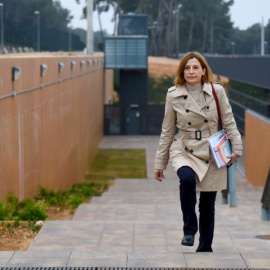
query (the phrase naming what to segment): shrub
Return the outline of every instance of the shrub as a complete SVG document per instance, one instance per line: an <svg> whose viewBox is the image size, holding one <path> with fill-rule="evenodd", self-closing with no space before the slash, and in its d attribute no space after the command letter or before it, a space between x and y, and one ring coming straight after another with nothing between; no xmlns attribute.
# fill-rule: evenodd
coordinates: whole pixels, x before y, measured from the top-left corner
<svg viewBox="0 0 270 270"><path fill-rule="evenodd" d="M44 202L42 201L38 201L34 202L33 200L25 200L27 201L23 201L20 203L21 209L18 214L18 216L19 220L32 221L45 220L48 216L46 213L46 206Z"/></svg>

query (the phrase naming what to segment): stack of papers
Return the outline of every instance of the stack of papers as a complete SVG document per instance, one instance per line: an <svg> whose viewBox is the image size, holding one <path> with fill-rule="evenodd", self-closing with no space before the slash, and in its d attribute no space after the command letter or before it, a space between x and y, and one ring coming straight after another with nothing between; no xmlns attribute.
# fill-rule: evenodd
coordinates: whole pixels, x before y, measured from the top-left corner
<svg viewBox="0 0 270 270"><path fill-rule="evenodd" d="M222 130L220 131L208 138L209 144L210 144L210 148L217 166L219 168L225 166L231 160L226 156L232 155L232 152L229 140L224 130Z"/></svg>

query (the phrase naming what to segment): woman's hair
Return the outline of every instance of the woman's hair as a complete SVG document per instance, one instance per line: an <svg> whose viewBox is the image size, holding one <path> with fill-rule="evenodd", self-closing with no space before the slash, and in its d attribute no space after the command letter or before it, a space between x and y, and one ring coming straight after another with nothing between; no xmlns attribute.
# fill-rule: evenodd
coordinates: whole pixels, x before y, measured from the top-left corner
<svg viewBox="0 0 270 270"><path fill-rule="evenodd" d="M186 64L188 61L189 60L195 58L199 61L203 69L205 69L205 72L203 82L209 83L207 82L212 82L213 78L213 75L211 70L207 62L203 56L200 53L196 52L187 52L181 59L179 65L176 72L176 77L174 81L175 84L178 85L184 85L185 83L184 75L184 71Z"/></svg>

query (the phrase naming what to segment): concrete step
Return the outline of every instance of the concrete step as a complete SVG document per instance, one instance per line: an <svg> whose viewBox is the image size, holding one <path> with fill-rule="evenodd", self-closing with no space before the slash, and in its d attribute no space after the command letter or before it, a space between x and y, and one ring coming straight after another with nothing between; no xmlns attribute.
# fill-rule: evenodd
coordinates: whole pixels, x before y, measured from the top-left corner
<svg viewBox="0 0 270 270"><path fill-rule="evenodd" d="M60 221L47 221L31 245L28 251L73 251L104 252L123 252L127 253L134 252L195 252L198 242L198 234L196 234L195 241L195 245L192 247L181 246L181 240L183 236L182 223L181 219L177 220L164 220L150 221L145 220L139 221L108 220ZM239 220L236 215L229 218L224 213L224 216L218 216L216 222L213 248L215 252L266 252L270 253L270 241L258 239L256 236L264 233L269 229L269 224L261 222L257 220L247 220L242 222L242 226L239 228Z"/></svg>
<svg viewBox="0 0 270 270"><path fill-rule="evenodd" d="M25 267L37 267L42 270L43 269L38 267L66 267L77 267L71 269L77 269L80 267L87 267L88 270L91 267L110 267L111 270L130 268L143 269L148 269L155 268L159 269L163 268L194 269L270 269L269 253L265 252L257 252L256 254L249 252L237 253L239 252L226 252L206 253L182 252L178 251L174 252L106 252L72 251L73 252L64 251L53 252L35 251L28 251L26 252L0 252L0 267L24 267L25 270L29 270Z"/></svg>
<svg viewBox="0 0 270 270"><path fill-rule="evenodd" d="M179 203L177 204L84 204L80 205L75 214L73 220L109 220L113 221L117 220L128 221L167 221L181 221L182 216L180 207Z"/></svg>
<svg viewBox="0 0 270 270"><path fill-rule="evenodd" d="M179 187L178 180L172 179L167 179L165 180L161 183L157 181L154 179L116 179L113 186L111 186L109 190L111 191L126 192L141 192L139 191L146 192L164 192L162 191L169 192L174 190L178 190Z"/></svg>
<svg viewBox="0 0 270 270"><path fill-rule="evenodd" d="M91 201L92 204L106 203L109 204L162 204L167 204L176 203L180 200L179 199L178 195L170 196L155 195L135 196L131 195L129 197L127 193L126 195L122 195L112 196L111 195L98 197L93 197Z"/></svg>

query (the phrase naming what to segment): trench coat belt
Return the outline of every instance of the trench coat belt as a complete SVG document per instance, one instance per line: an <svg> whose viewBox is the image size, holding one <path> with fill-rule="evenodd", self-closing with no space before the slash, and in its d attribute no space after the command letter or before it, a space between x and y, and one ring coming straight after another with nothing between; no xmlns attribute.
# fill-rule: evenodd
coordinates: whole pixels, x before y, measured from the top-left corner
<svg viewBox="0 0 270 270"><path fill-rule="evenodd" d="M202 138L206 138L211 136L211 132L208 128L208 130L202 130L204 131L198 130L194 131L190 131L179 129L178 128L178 132L175 136L175 141L177 137L177 135L179 136L180 134L180 147L182 151L183 154L187 157L189 157L187 152L185 150L185 140L188 139L194 139L201 140Z"/></svg>
<svg viewBox="0 0 270 270"><path fill-rule="evenodd" d="M194 139L201 140L203 138L207 138L211 136L211 131L210 129L204 130L187 131L185 130L179 129L178 134L180 135L184 135L182 136L186 139Z"/></svg>

